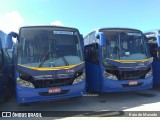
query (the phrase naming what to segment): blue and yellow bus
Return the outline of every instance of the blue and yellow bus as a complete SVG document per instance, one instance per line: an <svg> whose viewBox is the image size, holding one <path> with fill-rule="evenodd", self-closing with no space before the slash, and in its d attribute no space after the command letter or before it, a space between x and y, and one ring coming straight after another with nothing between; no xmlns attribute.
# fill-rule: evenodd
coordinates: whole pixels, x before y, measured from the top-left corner
<svg viewBox="0 0 160 120"><path fill-rule="evenodd" d="M153 58L150 57L145 35L139 30L135 29L123 28L101 28L88 34L84 39L85 49L86 72L86 85L89 90L95 92L108 92L129 91L134 90L147 89L152 88L152 78L153 80L152 71L152 64Z"/></svg>
<svg viewBox="0 0 160 120"><path fill-rule="evenodd" d="M158 30L154 30L146 32L145 34L147 38L147 42L149 46L150 53L153 58L153 66L152 64L153 68L153 82L154 86L159 85L160 85L160 73L159 75L160 67L160 30L156 29Z"/></svg>
<svg viewBox="0 0 160 120"><path fill-rule="evenodd" d="M14 91L14 82L13 77L14 69L12 61L12 57L10 53L12 51L9 51L5 49L4 50L5 38L5 33L2 31L0 31L0 99L4 99L2 100L6 101L13 95Z"/></svg>
<svg viewBox="0 0 160 120"><path fill-rule="evenodd" d="M6 48L10 48L14 44L11 42L13 37L17 38L17 41L14 46L13 51L14 63L16 71L15 75L16 83L16 92L17 100L19 104L39 101L52 100L56 100L65 98L82 96L85 92L86 88L85 83L85 67L83 51L84 47L82 35L79 33L78 29L74 28L54 26L28 26L24 27L20 27L19 34L12 32L7 36Z"/></svg>

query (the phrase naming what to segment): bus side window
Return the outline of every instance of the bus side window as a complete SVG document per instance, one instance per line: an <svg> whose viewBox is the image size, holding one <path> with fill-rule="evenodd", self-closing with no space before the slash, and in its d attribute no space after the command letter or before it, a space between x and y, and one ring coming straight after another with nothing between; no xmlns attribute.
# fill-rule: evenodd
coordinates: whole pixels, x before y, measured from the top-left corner
<svg viewBox="0 0 160 120"><path fill-rule="evenodd" d="M90 47L86 46L85 47L85 53L84 51L85 55L85 60L88 60L88 56L89 50L88 48Z"/></svg>
<svg viewBox="0 0 160 120"><path fill-rule="evenodd" d="M157 59L157 51L158 45L157 44L153 44L149 43L149 46L148 44L151 56L152 57L155 59Z"/></svg>
<svg viewBox="0 0 160 120"><path fill-rule="evenodd" d="M150 37L152 38L147 38L149 48L151 56L155 59L158 59L157 54L158 50L157 52L158 48L158 46L156 41L156 37Z"/></svg>

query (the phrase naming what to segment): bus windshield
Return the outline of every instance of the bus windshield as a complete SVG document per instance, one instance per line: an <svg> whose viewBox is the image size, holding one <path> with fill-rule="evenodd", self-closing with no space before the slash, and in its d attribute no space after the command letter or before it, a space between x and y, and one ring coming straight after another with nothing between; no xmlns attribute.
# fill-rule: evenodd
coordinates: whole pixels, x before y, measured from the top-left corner
<svg viewBox="0 0 160 120"><path fill-rule="evenodd" d="M35 67L54 67L70 65L78 64L83 61L82 49L81 44L79 33L78 31L74 29L61 28L55 27L57 28L51 27L24 27L20 29L19 40L17 51L18 53L18 63L19 65Z"/></svg>
<svg viewBox="0 0 160 120"><path fill-rule="evenodd" d="M148 50L146 46L146 41L143 35L140 31L133 30L129 30L119 29L114 30L110 29L112 30L107 30L103 31L105 35L106 39L106 48L104 52L103 50L103 59L105 60L107 58L117 60L140 60L148 58Z"/></svg>

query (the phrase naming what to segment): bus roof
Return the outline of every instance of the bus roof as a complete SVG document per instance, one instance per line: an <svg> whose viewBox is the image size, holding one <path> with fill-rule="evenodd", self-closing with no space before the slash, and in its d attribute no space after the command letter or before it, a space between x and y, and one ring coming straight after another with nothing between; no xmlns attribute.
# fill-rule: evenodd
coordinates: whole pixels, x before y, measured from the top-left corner
<svg viewBox="0 0 160 120"><path fill-rule="evenodd" d="M160 34L160 29L154 29L156 30L151 30L147 32L143 33L146 35L156 34Z"/></svg>
<svg viewBox="0 0 160 120"><path fill-rule="evenodd" d="M109 28L101 28L97 31L103 30L107 30L116 29L129 30L134 30L139 31L141 30L130 28L128 28L116 27L111 28L113 27Z"/></svg>
<svg viewBox="0 0 160 120"><path fill-rule="evenodd" d="M51 25L38 25L36 26L23 26L19 29L23 28L36 27L51 27L58 28L71 29L79 31L77 28L68 27L64 26Z"/></svg>
<svg viewBox="0 0 160 120"><path fill-rule="evenodd" d="M102 30L107 30L118 29L125 30L129 30L142 31L140 30L131 28L127 28L123 27L125 28L121 27L103 27L105 28L100 28L96 30L94 30L85 36L84 38L88 36L89 35L94 32L98 32Z"/></svg>

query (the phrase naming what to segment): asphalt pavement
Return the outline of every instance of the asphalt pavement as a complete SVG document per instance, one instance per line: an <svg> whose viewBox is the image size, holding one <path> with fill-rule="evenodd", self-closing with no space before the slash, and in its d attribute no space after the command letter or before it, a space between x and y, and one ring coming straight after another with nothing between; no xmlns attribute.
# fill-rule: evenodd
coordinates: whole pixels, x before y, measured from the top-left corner
<svg viewBox="0 0 160 120"><path fill-rule="evenodd" d="M18 111L23 112L27 111L38 112L42 112L48 113L51 117L33 118L25 118L29 120L34 119L38 120L41 119L51 120L54 119L63 119L65 120L70 119L68 120L75 119L83 119L87 117L87 119L106 119L107 117L107 120L114 119L114 120L119 119L130 120L139 118L143 120L143 119L152 120L160 118L160 87L156 87L156 88L148 90L144 90L128 92L105 93L88 93L84 96L82 97L65 99L57 101L47 101L31 103L27 105L21 106L18 105L14 96L9 101L0 103L0 111ZM2 118L5 119L9 119L16 120L23 119L20 117L12 118L14 117L10 118ZM137 115L143 115L141 116L135 116ZM51 113L48 111L52 111Z"/></svg>

